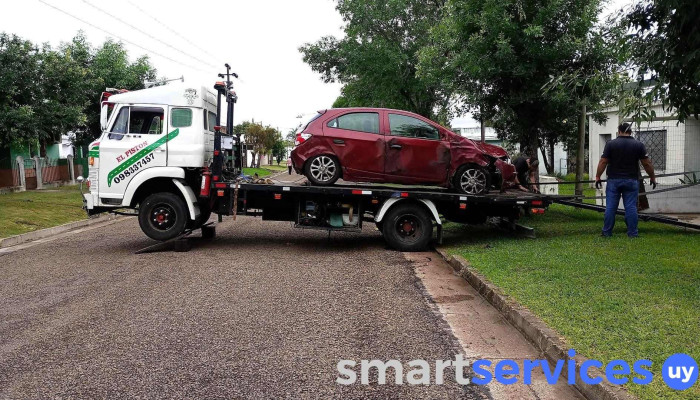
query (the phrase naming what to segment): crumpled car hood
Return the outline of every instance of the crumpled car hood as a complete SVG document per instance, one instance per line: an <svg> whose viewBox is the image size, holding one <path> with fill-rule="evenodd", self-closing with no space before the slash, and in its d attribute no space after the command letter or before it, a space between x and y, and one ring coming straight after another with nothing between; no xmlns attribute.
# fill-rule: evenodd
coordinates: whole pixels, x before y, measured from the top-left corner
<svg viewBox="0 0 700 400"><path fill-rule="evenodd" d="M508 157L507 151L503 148L499 146L478 141L473 141L483 152L496 158Z"/></svg>

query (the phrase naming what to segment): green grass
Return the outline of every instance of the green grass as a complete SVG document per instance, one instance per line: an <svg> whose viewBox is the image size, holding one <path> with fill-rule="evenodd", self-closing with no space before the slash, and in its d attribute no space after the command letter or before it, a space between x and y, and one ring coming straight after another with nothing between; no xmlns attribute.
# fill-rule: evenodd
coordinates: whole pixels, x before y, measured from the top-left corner
<svg viewBox="0 0 700 400"><path fill-rule="evenodd" d="M575 192L575 184L559 184L559 195L573 195ZM596 190L589 185L584 183L584 188L583 195L586 197L596 197ZM583 203L596 204L596 200L592 199L586 199Z"/></svg>
<svg viewBox="0 0 700 400"><path fill-rule="evenodd" d="M243 174L252 176L257 173L259 177L263 178L268 176L272 173L268 170L263 168L243 168Z"/></svg>
<svg viewBox="0 0 700 400"><path fill-rule="evenodd" d="M55 226L87 218L86 214L82 207L82 200L78 186L64 186L56 188L4 194L0 194L0 237L7 237Z"/></svg>
<svg viewBox="0 0 700 400"><path fill-rule="evenodd" d="M262 169L266 169L275 172L287 171L287 169L286 160L280 163L280 165L275 164L271 165L262 165Z"/></svg>
<svg viewBox="0 0 700 400"><path fill-rule="evenodd" d="M577 353L605 362L620 358L631 363L638 359L653 360L654 381L649 385L627 384L629 390L642 399L683 399L700 398L700 384L682 392L673 391L664 384L661 375L661 366L668 356L681 351L700 361L700 233L655 223L640 222L640 238L627 239L624 221L619 216L612 239L601 238L602 214L553 204L546 215L526 218L522 223L536 228L538 239L519 239L492 228L448 225L445 240L449 253L460 255L508 295L535 313L560 334Z"/></svg>

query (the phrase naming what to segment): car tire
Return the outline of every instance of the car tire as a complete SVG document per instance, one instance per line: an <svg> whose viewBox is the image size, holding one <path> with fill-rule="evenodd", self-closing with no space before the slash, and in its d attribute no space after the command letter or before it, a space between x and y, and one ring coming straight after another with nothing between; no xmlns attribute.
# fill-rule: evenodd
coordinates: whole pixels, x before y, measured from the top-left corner
<svg viewBox="0 0 700 400"><path fill-rule="evenodd" d="M384 217L382 221L382 233L386 241L391 248L401 251L412 252L425 250L432 238L433 226L431 217L425 208L418 204L412 203L396 204L391 208Z"/></svg>
<svg viewBox="0 0 700 400"><path fill-rule="evenodd" d="M185 203L182 198L172 193L166 192L151 194L139 205L139 224L143 232L149 237L155 240L166 241L175 238L183 233L189 220L189 214Z"/></svg>
<svg viewBox="0 0 700 400"><path fill-rule="evenodd" d="M473 164L466 164L459 168L453 178L453 186L456 191L463 194L472 195L479 195L488 193L491 186L491 177L488 171L483 167Z"/></svg>
<svg viewBox="0 0 700 400"><path fill-rule="evenodd" d="M340 164L334 156L326 155L317 155L308 160L305 165L305 174L310 183L317 186L326 186L334 184L339 179L341 172Z"/></svg>

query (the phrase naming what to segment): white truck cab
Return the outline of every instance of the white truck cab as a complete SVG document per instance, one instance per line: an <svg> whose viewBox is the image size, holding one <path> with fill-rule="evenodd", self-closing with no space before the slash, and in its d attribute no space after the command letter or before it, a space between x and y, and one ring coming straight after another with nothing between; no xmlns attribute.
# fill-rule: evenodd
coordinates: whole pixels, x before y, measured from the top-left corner
<svg viewBox="0 0 700 400"><path fill-rule="evenodd" d="M167 186L169 193L179 193L184 201L186 217L193 222L205 215L208 219L208 211L201 210L192 187L198 187L202 169L210 165L213 154L217 106L216 94L205 87L178 83L163 86L111 95L102 102L101 119L103 133L99 139L89 145L88 193L83 194L85 206L89 213L125 207L138 208L151 195L162 191ZM175 222L175 214L184 211L155 205L150 217L165 229ZM182 224L183 215L178 215L177 224Z"/></svg>

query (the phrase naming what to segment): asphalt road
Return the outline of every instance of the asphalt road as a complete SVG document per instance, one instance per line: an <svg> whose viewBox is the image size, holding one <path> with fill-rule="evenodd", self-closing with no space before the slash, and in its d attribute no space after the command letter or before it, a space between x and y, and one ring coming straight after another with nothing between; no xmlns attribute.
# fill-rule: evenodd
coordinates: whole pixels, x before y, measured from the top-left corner
<svg viewBox="0 0 700 400"><path fill-rule="evenodd" d="M383 239L371 228L360 234L333 234L329 242L326 232L295 230L287 223L264 222L244 216L234 221L227 219L218 228L215 242L199 242L187 253L165 252L137 255L133 251L153 243L141 233L134 218L32 246L0 257L0 398L377 398L485 398L481 388L449 382L442 386L337 385L336 363L341 359L452 360L460 346L428 300L410 264L400 253L385 249Z"/></svg>

